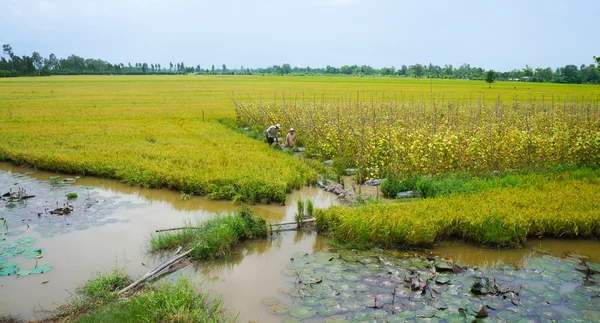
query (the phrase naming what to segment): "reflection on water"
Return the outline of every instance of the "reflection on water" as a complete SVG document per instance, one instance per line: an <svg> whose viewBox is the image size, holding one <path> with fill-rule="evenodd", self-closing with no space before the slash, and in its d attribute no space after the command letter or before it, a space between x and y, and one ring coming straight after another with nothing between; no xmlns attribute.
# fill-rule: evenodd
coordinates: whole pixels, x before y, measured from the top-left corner
<svg viewBox="0 0 600 323"><path fill-rule="evenodd" d="M55 267L50 272L40 275L0 277L0 314L18 316L23 319L36 318L32 311L52 310L70 297L76 286L95 276L96 272L104 272L123 267L131 277L139 277L158 265L164 259L146 254L146 241L155 230L180 226L185 222L193 222L205 220L218 214L232 211L239 207L228 201L215 201L200 197L193 197L188 200L181 200L179 193L167 190L147 189L126 185L114 180L83 176L73 184L75 188L85 185L94 187L93 194L108 199L116 198L120 201L136 205L136 208L114 208L105 216L119 220L109 226L91 226L83 231L71 231L59 236L43 236L36 228L36 224L22 229L23 233L14 237L6 237L5 244L24 236L36 238L36 246L43 248L44 261ZM251 208L269 221L293 221L297 199L311 199L316 207L326 207L337 202L336 196L316 188L307 187L288 195L285 206L277 205L256 205ZM282 234L267 243L248 244L235 258L220 263L218 273L211 276L209 268L206 277L220 277L223 270L233 277L238 276L236 265L246 261L244 257L263 257L281 252L283 241L293 239L291 234ZM17 167L7 163L0 163L0 172L27 175L35 180L20 180L30 194L40 194L28 203L32 206L39 204L34 200L45 201L42 193L48 190L36 185L48 186L49 177L60 174L38 171L29 168ZM303 247L315 244L315 238L308 235L297 240L294 244ZM19 262L23 260L17 257L9 259ZM8 191L10 187L2 187L0 190ZM7 182L12 188L13 182ZM36 180L46 181L41 183Z"/></svg>
<svg viewBox="0 0 600 323"><path fill-rule="evenodd" d="M227 213L235 210L240 206L228 201L211 200L193 195L189 200L182 200L180 193L166 189L151 189L128 185L112 179L104 179L88 176L83 176L76 181L75 185L83 185L92 186L112 194L127 195L146 202L150 205L165 204L177 211L192 213L199 211L216 214L221 213ZM339 203L337 198L333 193L328 193L317 187L305 187L300 190L295 190L286 197L285 206L277 204L260 204L252 206L253 211L269 221L273 222L282 221L294 221L296 202L300 199L308 199L312 200L314 207L318 209ZM34 170L30 168L15 166L9 163L0 162L0 171L12 173L24 173L33 178L46 181L52 176L62 174Z"/></svg>
<svg viewBox="0 0 600 323"><path fill-rule="evenodd" d="M453 259L458 263L487 268L496 267L502 264L522 265L525 260L540 252L547 253L557 256L564 256L570 253L580 254L589 257L591 261L600 261L600 240L570 240L548 239L541 240L535 239L531 239L526 242L524 247L519 249L495 249L483 248L472 244L461 242L445 242L433 249L440 254Z"/></svg>

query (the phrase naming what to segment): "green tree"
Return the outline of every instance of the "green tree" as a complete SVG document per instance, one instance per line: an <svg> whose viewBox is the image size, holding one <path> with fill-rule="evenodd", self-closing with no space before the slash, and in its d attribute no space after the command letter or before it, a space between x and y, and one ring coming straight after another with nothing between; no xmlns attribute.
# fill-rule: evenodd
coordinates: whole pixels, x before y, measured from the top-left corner
<svg viewBox="0 0 600 323"><path fill-rule="evenodd" d="M39 53L35 51L32 54L31 58L34 66L39 75L40 72L43 66L43 59Z"/></svg>
<svg viewBox="0 0 600 323"><path fill-rule="evenodd" d="M222 64L222 70L224 73L228 71L227 70L226 64Z"/></svg>
<svg viewBox="0 0 600 323"><path fill-rule="evenodd" d="M14 53L11 46L8 44L3 44L3 52L9 56L11 63L12 68L14 69Z"/></svg>
<svg viewBox="0 0 600 323"><path fill-rule="evenodd" d="M600 72L600 57L594 57L595 60L598 65L597 68Z"/></svg>
<svg viewBox="0 0 600 323"><path fill-rule="evenodd" d="M489 70L485 75L485 80L488 84L489 82L489 88L491 88L491 84L495 82L495 80L496 74L494 70Z"/></svg>

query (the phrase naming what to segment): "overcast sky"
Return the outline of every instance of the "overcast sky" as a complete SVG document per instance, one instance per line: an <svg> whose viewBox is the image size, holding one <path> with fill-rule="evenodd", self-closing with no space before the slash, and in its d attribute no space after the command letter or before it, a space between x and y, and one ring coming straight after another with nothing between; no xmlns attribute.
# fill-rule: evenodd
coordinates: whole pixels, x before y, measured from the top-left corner
<svg viewBox="0 0 600 323"><path fill-rule="evenodd" d="M86 58L99 58L115 63L141 62L166 64L184 62L186 66L200 64L202 68L224 64L229 68L249 67L254 68L286 63L296 66L318 67L365 64L377 67L432 63L436 65L469 63L473 66L499 70L521 69L527 64L531 67L557 67L569 64L592 64L594 55L600 57L600 0L388 0L73 0L0 0L3 15L0 21L0 44L11 44L16 55L22 56L37 51L45 58L51 53L62 59L73 53Z"/></svg>

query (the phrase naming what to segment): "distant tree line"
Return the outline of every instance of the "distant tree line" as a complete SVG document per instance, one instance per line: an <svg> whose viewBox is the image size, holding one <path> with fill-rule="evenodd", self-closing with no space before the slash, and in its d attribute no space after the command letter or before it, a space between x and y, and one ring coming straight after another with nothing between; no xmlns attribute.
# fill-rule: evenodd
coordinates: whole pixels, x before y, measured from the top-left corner
<svg viewBox="0 0 600 323"><path fill-rule="evenodd" d="M516 69L504 72L491 72L479 67L472 67L468 64L463 64L458 67L451 65L440 66L431 64L425 64L403 65L399 68L392 67L374 68L368 65L346 65L339 67L327 66L323 68L299 67L291 67L290 64L275 65L265 68L240 68L228 69L225 63L216 69L214 64L209 68L203 68L199 65L186 65L182 62L163 66L159 63L115 63L111 63L101 59L88 59L75 55L71 55L66 58L57 58L54 54L50 54L46 59L37 52L33 52L30 56L24 55L20 57L14 54L12 47L8 44L3 44L3 52L7 57L1 56L0 61L0 77L67 75L113 75L178 74L204 74L237 75L269 74L274 75L340 75L363 76L386 76L423 78L465 79L489 81L492 75L494 80L509 81L550 82L559 83L600 84L600 57L594 57L598 65L568 65L554 69L550 68L532 68L528 66L522 69Z"/></svg>

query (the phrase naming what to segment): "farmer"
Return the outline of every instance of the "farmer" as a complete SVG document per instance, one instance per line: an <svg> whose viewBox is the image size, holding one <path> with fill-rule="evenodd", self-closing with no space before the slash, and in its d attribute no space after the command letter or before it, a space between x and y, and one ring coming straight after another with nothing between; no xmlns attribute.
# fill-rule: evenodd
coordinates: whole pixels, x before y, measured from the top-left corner
<svg viewBox="0 0 600 323"><path fill-rule="evenodd" d="M271 126L266 130L266 139L268 144L271 145L276 141L277 141L277 133L280 128L280 124L275 124L277 125Z"/></svg>
<svg viewBox="0 0 600 323"><path fill-rule="evenodd" d="M287 147L294 148L296 143L295 130L294 128L290 128L288 134L287 132L284 144L284 147Z"/></svg>

